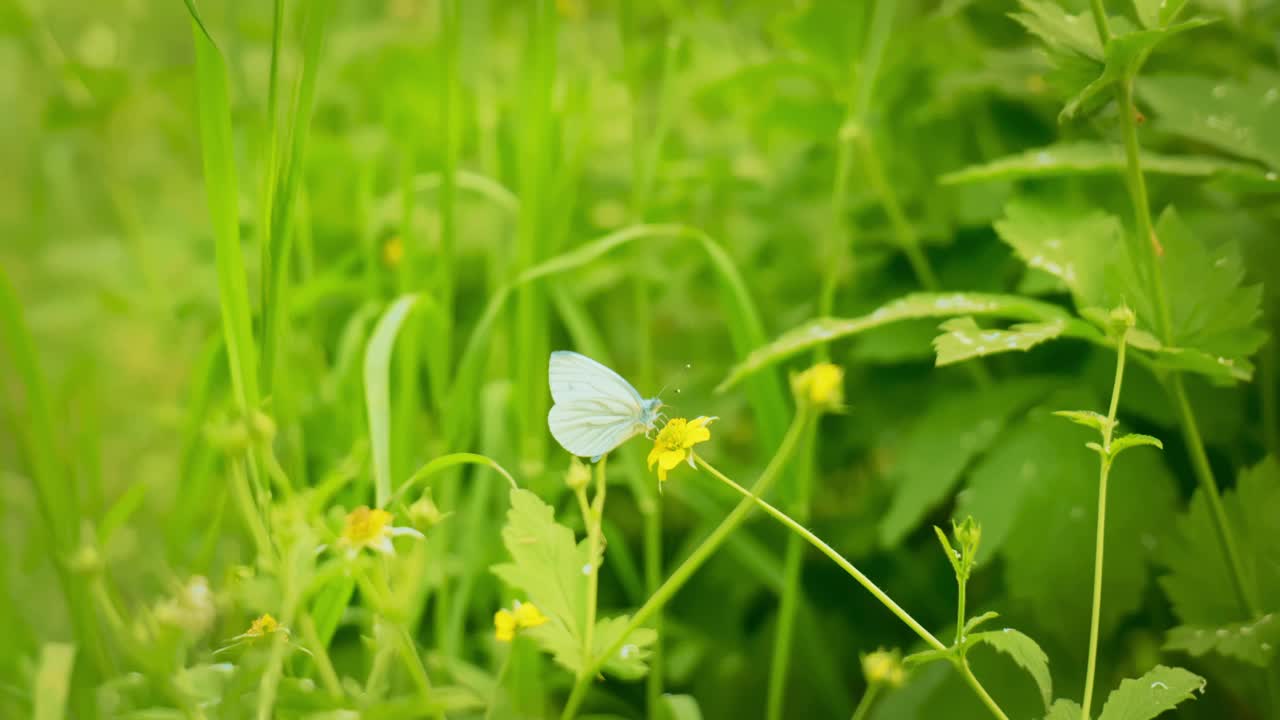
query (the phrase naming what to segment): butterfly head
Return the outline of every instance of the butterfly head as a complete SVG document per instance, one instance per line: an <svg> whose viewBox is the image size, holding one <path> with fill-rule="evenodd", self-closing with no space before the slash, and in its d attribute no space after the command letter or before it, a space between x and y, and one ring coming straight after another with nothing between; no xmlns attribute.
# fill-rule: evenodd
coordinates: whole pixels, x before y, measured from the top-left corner
<svg viewBox="0 0 1280 720"><path fill-rule="evenodd" d="M656 397L643 400L642 409L641 421L648 429L652 430L655 424L662 416L661 409L664 405L661 399Z"/></svg>

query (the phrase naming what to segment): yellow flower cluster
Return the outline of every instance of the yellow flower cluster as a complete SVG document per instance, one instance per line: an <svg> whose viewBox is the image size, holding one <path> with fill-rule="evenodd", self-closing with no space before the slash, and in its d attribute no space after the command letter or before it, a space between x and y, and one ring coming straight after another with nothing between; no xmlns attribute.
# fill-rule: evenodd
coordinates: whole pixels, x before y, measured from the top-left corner
<svg viewBox="0 0 1280 720"><path fill-rule="evenodd" d="M516 600L512 611L504 608L497 611L494 616L495 636L498 641L509 642L513 640L517 631L539 626L547 622L548 618L531 602L522 603Z"/></svg>
<svg viewBox="0 0 1280 720"><path fill-rule="evenodd" d="M392 526L393 514L381 509L372 509L366 506L361 506L347 514L343 530L336 545L346 550L350 557L367 548L385 554L395 554L391 539L396 536L407 535L423 538L422 532L406 527Z"/></svg>

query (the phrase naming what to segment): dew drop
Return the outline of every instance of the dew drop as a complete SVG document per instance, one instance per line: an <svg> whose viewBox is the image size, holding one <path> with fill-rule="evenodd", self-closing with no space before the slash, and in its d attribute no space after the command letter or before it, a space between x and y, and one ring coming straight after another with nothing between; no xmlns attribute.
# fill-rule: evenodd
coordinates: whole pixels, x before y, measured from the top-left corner
<svg viewBox="0 0 1280 720"><path fill-rule="evenodd" d="M638 647L634 644L625 644L620 650L619 654L622 659L627 659L634 655L638 652Z"/></svg>
<svg viewBox="0 0 1280 720"><path fill-rule="evenodd" d="M591 575L593 568L592 564L589 563L584 565L582 568L582 573L587 576Z"/></svg>
<svg viewBox="0 0 1280 720"><path fill-rule="evenodd" d="M1160 689L1169 690L1168 686L1164 683L1160 681L1155 681L1151 683L1151 688L1155 690L1158 686Z"/></svg>

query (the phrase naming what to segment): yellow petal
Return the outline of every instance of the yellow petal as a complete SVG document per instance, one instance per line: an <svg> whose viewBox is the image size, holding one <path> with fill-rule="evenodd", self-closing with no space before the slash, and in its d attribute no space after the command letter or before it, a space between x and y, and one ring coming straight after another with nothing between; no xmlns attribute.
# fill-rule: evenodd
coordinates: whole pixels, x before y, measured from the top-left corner
<svg viewBox="0 0 1280 720"><path fill-rule="evenodd" d="M547 622L548 620L533 603L527 602L519 605L515 610L515 617L518 623L521 628L527 628L536 627Z"/></svg>
<svg viewBox="0 0 1280 720"><path fill-rule="evenodd" d="M513 613L505 609L499 609L494 616L495 636L498 641L505 642L510 642L514 637L517 624L517 618Z"/></svg>
<svg viewBox="0 0 1280 720"><path fill-rule="evenodd" d="M659 444L655 443L654 447L649 454L647 458L648 469L652 470L653 466L663 452L663 447Z"/></svg>
<svg viewBox="0 0 1280 720"><path fill-rule="evenodd" d="M685 458L685 452L682 450L672 450L661 453L659 460L659 466L662 471L669 471L678 465Z"/></svg>

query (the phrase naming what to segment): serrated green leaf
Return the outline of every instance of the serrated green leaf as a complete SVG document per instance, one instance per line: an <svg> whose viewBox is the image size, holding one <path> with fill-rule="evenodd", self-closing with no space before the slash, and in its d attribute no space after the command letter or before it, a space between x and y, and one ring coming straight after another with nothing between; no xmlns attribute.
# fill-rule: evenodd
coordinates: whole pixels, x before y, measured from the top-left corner
<svg viewBox="0 0 1280 720"><path fill-rule="evenodd" d="M800 352L841 339L853 336L870 329L907 319L967 315L1000 317L1013 320L1044 321L1070 318L1067 313L1055 305L1018 296L983 293L913 293L880 307L871 313L857 318L821 318L813 320L785 333L772 342L753 350L744 361L735 366L716 389L722 392L748 376Z"/></svg>
<svg viewBox="0 0 1280 720"><path fill-rule="evenodd" d="M615 655L607 660L601 668L604 672L624 680L633 680L644 676L648 670L647 660L651 653L650 649L657 638L656 632L648 628L641 628L632 632L628 640ZM572 673L578 673L586 664L582 655L582 640L574 637L562 626L552 621L522 632L537 642L542 649L552 655L554 660ZM593 655L597 656L617 642L630 621L630 616L622 615L598 620L592 637Z"/></svg>
<svg viewBox="0 0 1280 720"><path fill-rule="evenodd" d="M1123 680L1117 689L1111 693L1098 720L1150 720L1186 700L1194 698L1194 692L1203 691L1206 681L1201 677L1183 669L1158 666L1139 678Z"/></svg>
<svg viewBox="0 0 1280 720"><path fill-rule="evenodd" d="M934 339L934 347L937 354L936 365L943 366L978 357L1018 350L1024 351L1042 343L1060 337L1067 329L1068 321L1061 319L1040 323L1029 323L1015 324L1006 330L981 328L971 316L947 320L939 328L945 332Z"/></svg>
<svg viewBox="0 0 1280 720"><path fill-rule="evenodd" d="M1209 627L1224 627L1249 619L1243 613L1233 588L1235 584L1209 505L1202 491L1197 491L1186 512L1175 521L1175 530L1161 552L1161 559L1171 572L1160 580L1177 616L1184 624ZM1256 596L1266 598L1280 597L1280 465L1273 456L1242 472L1235 489L1223 492L1222 503L1240 555L1246 582L1256 589ZM1220 592L1205 592L1205 588L1219 588Z"/></svg>
<svg viewBox="0 0 1280 720"><path fill-rule="evenodd" d="M1060 205L1016 199L1006 206L1004 218L993 225L999 236L1027 265L1058 277L1071 292L1078 308L1109 306L1110 294L1107 289L1106 262L1123 250L1123 226L1115 216L1097 210L1080 212Z"/></svg>
<svg viewBox="0 0 1280 720"><path fill-rule="evenodd" d="M968 635L983 624L989 621L999 617L999 613L993 611L989 611L977 616L975 616L966 621L964 628L964 635Z"/></svg>
<svg viewBox="0 0 1280 720"><path fill-rule="evenodd" d="M1202 351L1228 360L1248 358L1266 341L1266 333L1257 327L1261 309L1261 286L1245 286L1243 261L1237 243L1229 241L1212 248L1201 238L1193 234L1172 206L1161 214L1155 230L1165 251L1161 260L1173 330L1172 345ZM1148 309L1155 304L1147 301Z"/></svg>
<svg viewBox="0 0 1280 720"><path fill-rule="evenodd" d="M1230 154L1259 161L1273 169L1280 169L1280 74L1257 69L1243 83L1226 80L1219 76L1179 75L1157 75L1144 78L1138 89L1140 97L1156 117L1160 129L1210 146Z"/></svg>
<svg viewBox="0 0 1280 720"><path fill-rule="evenodd" d="M1140 446L1152 446L1163 450L1163 443L1157 438L1143 434L1126 434L1112 441L1110 451L1113 458L1118 455L1123 451L1130 448Z"/></svg>
<svg viewBox="0 0 1280 720"><path fill-rule="evenodd" d="M1058 699L1053 703L1044 719L1045 720L1080 720L1082 713L1082 709L1079 704L1071 700L1063 699Z"/></svg>
<svg viewBox="0 0 1280 720"><path fill-rule="evenodd" d="M1198 657L1210 652L1237 659L1261 667L1267 667L1274 656L1276 643L1280 643L1280 622L1276 622L1273 614L1269 613L1255 621L1246 623L1235 623L1217 627L1185 625L1174 628L1170 631L1164 647L1168 650L1183 650Z"/></svg>
<svg viewBox="0 0 1280 720"><path fill-rule="evenodd" d="M1142 24L1146 28L1157 28L1162 24L1161 17L1161 10L1162 6L1169 5L1168 0L1133 0L1133 4L1137 15Z"/></svg>
<svg viewBox="0 0 1280 720"><path fill-rule="evenodd" d="M1039 690L1045 707L1048 708L1052 697L1052 679L1049 669L1049 658L1033 639L1021 632L1011 628L1005 628L1001 630L978 633L968 638L975 643L984 643L1007 655L1031 675Z"/></svg>
<svg viewBox="0 0 1280 720"><path fill-rule="evenodd" d="M1040 378L1010 380L991 388L958 391L938 397L910 426L889 451L890 462L885 471L889 483L894 489L893 498L880 523L878 530L880 542L887 547L896 546L907 533L917 528L928 512L945 500L971 462L988 448L1004 429L1009 420L1052 389L1053 381ZM942 437L953 437L951 442L939 442Z"/></svg>
<svg viewBox="0 0 1280 720"><path fill-rule="evenodd" d="M1107 427L1112 424L1112 421L1104 415L1093 411L1061 411L1053 411L1054 415L1068 419L1077 424L1093 428L1103 433Z"/></svg>
<svg viewBox="0 0 1280 720"><path fill-rule="evenodd" d="M1058 143L1013 154L944 174L939 179L942 184L959 184L1032 178L1122 173L1128 165L1124 150L1119 144L1088 141ZM1206 155L1170 155L1144 149L1141 154L1142 169L1146 174L1192 177L1211 177L1220 175L1265 181L1265 173L1254 165Z"/></svg>
<svg viewBox="0 0 1280 720"><path fill-rule="evenodd" d="M1061 51L1073 52L1099 61L1103 60L1103 47L1098 37L1095 24L1088 13L1074 14L1067 13L1058 3L1047 0L1021 0L1020 4L1025 12L1010 14L1014 19L1052 48Z"/></svg>
<svg viewBox="0 0 1280 720"><path fill-rule="evenodd" d="M509 585L524 592L533 603L552 620L539 628L559 623L572 644L580 649L585 618L587 576L582 569L591 561L585 546L575 543L573 531L555 521L553 508L527 489L513 489L510 493L510 507L502 534L504 544L513 561L495 566L492 571ZM546 630L547 643L558 647L563 640L551 630Z"/></svg>

